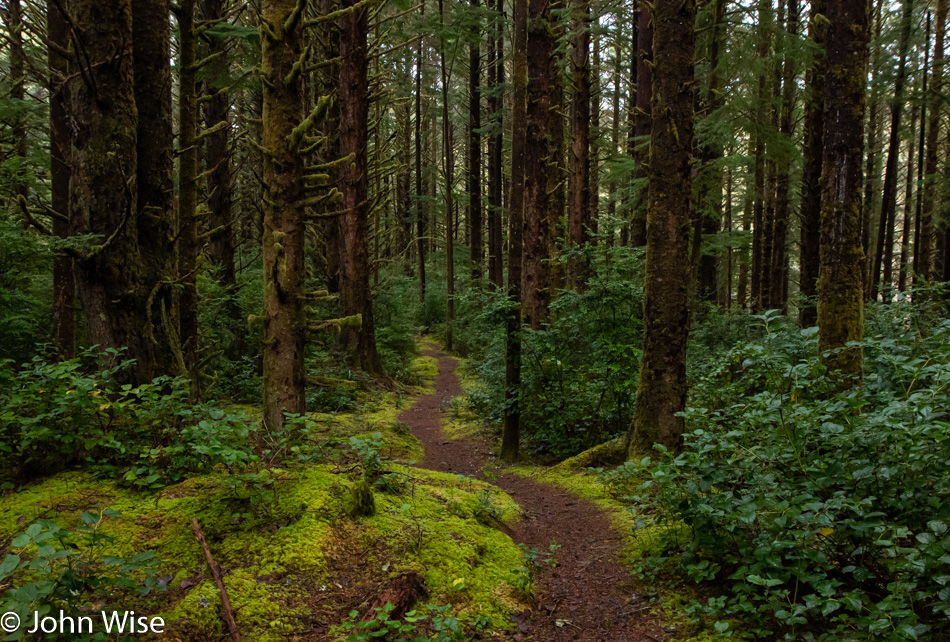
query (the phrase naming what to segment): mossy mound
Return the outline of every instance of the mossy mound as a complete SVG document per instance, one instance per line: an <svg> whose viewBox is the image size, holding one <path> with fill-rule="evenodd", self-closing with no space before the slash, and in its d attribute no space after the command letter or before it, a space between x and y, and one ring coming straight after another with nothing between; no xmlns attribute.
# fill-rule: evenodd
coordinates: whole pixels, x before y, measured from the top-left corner
<svg viewBox="0 0 950 642"><path fill-rule="evenodd" d="M359 608L345 589L358 580L368 589L396 573L415 569L426 579L432 603L451 603L462 621L486 615L498 627L504 626L511 609L521 608L511 587L521 564L521 552L504 533L477 518L486 503L503 519L516 519L518 507L507 495L485 483L458 476L393 465L389 474L400 481L390 483L388 492L374 491L375 515L352 519L351 490L364 481L351 479L327 464L290 472L275 470L274 501L256 505L234 493L222 474L188 480L157 493L141 494L81 473L62 474L0 499L0 537L6 541L40 517L74 528L81 512L95 505L120 510L121 516L107 521L102 528L115 539L102 553L129 557L133 552L154 551L162 562L159 575L168 577L168 591L114 606L165 616L174 640L218 640L224 631L219 615L219 597L191 528L192 517L200 522L214 556L226 573L225 582L238 624L248 640L282 639L287 634L304 635L312 630L312 621L337 622L352 608Z"/></svg>

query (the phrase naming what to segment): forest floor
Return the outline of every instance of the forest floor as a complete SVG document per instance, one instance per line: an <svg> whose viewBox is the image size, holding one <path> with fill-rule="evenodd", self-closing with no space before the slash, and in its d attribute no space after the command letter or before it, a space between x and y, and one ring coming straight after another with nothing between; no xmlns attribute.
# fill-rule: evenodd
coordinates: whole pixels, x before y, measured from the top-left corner
<svg viewBox="0 0 950 642"><path fill-rule="evenodd" d="M536 598L533 610L510 615L515 625L510 639L524 641L556 641L561 640L631 642L665 640L669 635L650 612L649 603L638 593L629 569L621 562L623 539L602 507L560 487L508 472L494 461L494 447L489 435L467 435L453 440L443 430L442 419L453 398L464 394L456 371L459 361L443 353L435 344L427 344L425 355L438 359L438 372L433 393L419 397L411 407L399 416L399 421L409 426L424 446L425 455L419 466L433 470L480 477L506 491L521 507L523 518L506 529L515 542L540 552L539 559L549 552L552 544L556 542L555 565L542 564L535 585Z"/></svg>

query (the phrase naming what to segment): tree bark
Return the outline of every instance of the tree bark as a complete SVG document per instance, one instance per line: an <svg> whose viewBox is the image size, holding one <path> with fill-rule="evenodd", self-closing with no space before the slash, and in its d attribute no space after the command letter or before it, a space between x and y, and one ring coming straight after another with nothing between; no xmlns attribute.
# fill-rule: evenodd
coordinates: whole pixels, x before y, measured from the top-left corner
<svg viewBox="0 0 950 642"><path fill-rule="evenodd" d="M813 327L817 322L816 300L820 261L821 211L821 187L823 126L825 45L827 29L824 13L826 9L826 0L813 0L809 23L809 36L814 46L814 53L806 74L804 140L804 165L803 169L800 223L801 228L799 324L803 327Z"/></svg>
<svg viewBox="0 0 950 642"><path fill-rule="evenodd" d="M511 188L509 200L509 221L508 290L509 308L506 320L506 357L505 398L502 435L501 457L506 461L512 461L518 458L520 439L521 346L522 316L521 312L522 294L523 222L525 206L526 160L526 113L528 97L527 31L529 0L513 0L512 44L513 48L512 75L512 123Z"/></svg>
<svg viewBox="0 0 950 642"><path fill-rule="evenodd" d="M166 0L132 0L132 20L135 97L138 115L137 148L137 205L138 239L144 271L144 287L149 293L145 334L146 347L152 367L151 378L161 374L186 376L188 372L179 336L175 282L177 278L177 266L175 242L174 177L174 154L170 28L170 3Z"/></svg>
<svg viewBox="0 0 950 642"><path fill-rule="evenodd" d="M262 146L264 155L264 231L263 235L264 311L263 363L264 379L264 421L270 430L282 430L288 423L287 414L303 414L305 410L305 385L304 354L306 323L304 300L305 259L304 250L304 218L300 202L304 199L303 159L294 140L294 130L303 120L303 97L300 76L292 72L303 51L299 19L293 19L296 0L266 0L263 5L261 19L263 102Z"/></svg>
<svg viewBox="0 0 950 642"><path fill-rule="evenodd" d="M868 123L869 130L866 157L866 169L864 179L864 196L861 228L864 257L865 295L870 297L874 291L871 287L871 276L873 265L871 250L873 213L876 208L878 198L880 175L878 164L879 149L878 138L880 127L880 120L878 113L880 98L879 60L881 48L875 47L871 60L871 69ZM878 0L876 7L874 41L880 40L883 21L883 0Z"/></svg>
<svg viewBox="0 0 950 642"><path fill-rule="evenodd" d="M575 249L579 249L589 242L590 186L590 137L591 115L590 66L589 62L590 42L591 8L588 0L571 0L573 35L571 62L572 91L570 114L571 129L569 159L569 184L568 241ZM573 260L570 270L572 283L575 289L583 288L585 277L585 261Z"/></svg>
<svg viewBox="0 0 950 642"><path fill-rule="evenodd" d="M440 62L442 97L442 123L443 167L445 179L445 214L446 232L445 239L447 302L446 333L446 346L448 350L453 350L453 335L455 294L454 259L454 242L455 232L453 222L454 198L454 154L449 104L449 77L446 58L446 44L443 40L440 47ZM444 29L445 12L443 0L439 0L440 26Z"/></svg>
<svg viewBox="0 0 950 642"><path fill-rule="evenodd" d="M481 178L482 165L481 156L481 83L481 69L480 50L481 26L479 22L473 30L469 47L469 104L468 191L468 218L470 230L470 254L471 274L473 281L480 281L482 273L483 235L482 229L483 223L482 217ZM474 13L478 12L479 0L469 0Z"/></svg>
<svg viewBox="0 0 950 642"><path fill-rule="evenodd" d="M676 415L685 409L687 388L686 371L686 352L689 329L689 228L692 217L692 166L694 105L693 78L694 73L696 4L694 0L679 2L659 2L654 5L654 62L649 196L644 297L644 336L638 391L630 438L630 455L635 456L650 451L655 442L673 450L680 447L685 426L683 418Z"/></svg>
<svg viewBox="0 0 950 642"><path fill-rule="evenodd" d="M863 253L861 233L862 204L861 199L864 112L867 75L869 30L867 9L864 0L828 0L828 17L830 22L826 49L824 130L823 141L821 264L820 268L818 309L819 347L830 370L840 370L845 377L860 378L863 366L863 355L860 347L845 347L848 342L863 339Z"/></svg>
<svg viewBox="0 0 950 642"><path fill-rule="evenodd" d="M369 228L368 177L368 48L367 44L368 14L366 7L356 5L356 0L343 0L342 7L349 10L340 18L340 67L338 91L340 110L340 157L351 157L352 161L345 164L340 172L339 190L342 194L342 270L341 307L344 316L361 315L360 327L347 327L341 330L341 343L347 349L350 366L374 374L382 374L382 366L376 346L372 301L369 283L370 272L368 238Z"/></svg>
<svg viewBox="0 0 950 642"><path fill-rule="evenodd" d="M552 260L556 255L557 229L564 210L563 167L564 123L561 113L563 92L561 84L557 47L558 25L555 14L561 7L560 0L529 0L529 12L527 54L529 81L528 85L526 157L532 159L526 166L523 295L523 313L525 323L536 329L546 322L554 292L560 285L558 272Z"/></svg>
<svg viewBox="0 0 950 642"><path fill-rule="evenodd" d="M489 164L488 173L489 187L488 192L489 272L490 280L495 288L503 288L504 282L502 219L503 199L503 149L504 127L503 102L504 70L503 31L504 14L503 0L495 0L495 17L491 28L489 71L492 87L492 91L488 101L488 109L493 122L492 132L489 138Z"/></svg>
<svg viewBox="0 0 950 642"><path fill-rule="evenodd" d="M51 208L61 216L53 220L53 234L61 239L71 235L70 225L69 188L71 157L71 128L68 113L67 77L69 73L69 60L59 52L68 48L69 36L69 27L66 17L56 2L48 2L47 7L47 35L51 44L48 50L49 84L50 104ZM62 359L71 359L75 354L75 299L74 258L61 252L54 257L53 275L54 335L57 352ZM64 0L63 5L68 11L68 5Z"/></svg>
<svg viewBox="0 0 950 642"><path fill-rule="evenodd" d="M653 15L650 3L640 0L637 21L637 40L636 49L637 65L636 118L634 124L634 136L636 144L634 179L645 183L648 173L647 166L650 156L651 143L653 76ZM636 191L633 209L630 243L632 247L643 247L647 241L647 208L648 200L646 187L641 187Z"/></svg>
<svg viewBox="0 0 950 642"><path fill-rule="evenodd" d="M83 41L82 72L74 74L69 87L70 115L73 127L70 190L72 229L75 234L94 234L98 236L97 245L76 264L76 285L91 342L103 350L127 348L125 356L137 360L131 371L121 373L121 378L132 385L148 381L153 370L143 333L147 323L147 292L143 286L143 269L138 243L136 174L137 170L137 112L135 103L132 49L132 17L130 0L103 3L96 0L74 0L69 7L75 27L74 39ZM117 365L121 359L108 355L107 361Z"/></svg>
<svg viewBox="0 0 950 642"><path fill-rule="evenodd" d="M894 233L900 148L900 128L904 106L904 90L906 78L906 61L909 45L913 7L913 0L903 0L903 5L900 37L898 45L899 59L894 92L891 105L891 122L882 198L882 205L873 272L871 278L871 289L870 296L875 297L881 294L885 303L891 299L890 291L893 286L892 276Z"/></svg>
<svg viewBox="0 0 950 642"><path fill-rule="evenodd" d="M919 106L915 106L912 111L910 130L911 134L908 139L907 159L906 170L903 208L904 212L901 235L901 242L898 284L898 291L906 292L908 272L910 265L909 257L914 197L914 178L916 134Z"/></svg>
<svg viewBox="0 0 950 642"><path fill-rule="evenodd" d="M935 36L932 69L933 70L927 104L928 114L926 152L922 160L926 183L922 187L922 196L919 240L915 245L915 253L917 261L915 282L923 284L931 282L934 275L934 245L935 205L934 182L938 180L938 152L942 109L943 75L945 38L948 7L948 0L937 0L935 19Z"/></svg>
<svg viewBox="0 0 950 642"><path fill-rule="evenodd" d="M423 39L419 38L417 47L415 89L416 87L415 104L414 142L415 148L415 212L419 290L420 304L424 304L426 293L426 256L427 252L425 211L423 205L424 194L423 189L422 134L422 72L424 63L423 48ZM424 16L425 3L421 3L420 8L420 17Z"/></svg>
<svg viewBox="0 0 950 642"><path fill-rule="evenodd" d="M178 188L179 192L178 230L179 260L178 279L182 286L180 293L180 338L188 374L192 378L195 394L199 384L198 362L199 357L197 270L199 250L197 209L198 205L198 185L199 143L197 139L198 110L195 23L196 0L183 0L178 4L179 42L179 110L178 114L179 130L178 140L179 146Z"/></svg>

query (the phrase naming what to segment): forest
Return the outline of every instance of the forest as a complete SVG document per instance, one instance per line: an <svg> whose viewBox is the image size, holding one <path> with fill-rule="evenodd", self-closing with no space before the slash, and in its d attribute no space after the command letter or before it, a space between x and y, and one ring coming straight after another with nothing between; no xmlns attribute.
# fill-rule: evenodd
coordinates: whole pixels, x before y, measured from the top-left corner
<svg viewBox="0 0 950 642"><path fill-rule="evenodd" d="M351 641L508 640L523 641L950 640L950 68L945 67L948 0L0 0L0 636L5 640Z"/></svg>

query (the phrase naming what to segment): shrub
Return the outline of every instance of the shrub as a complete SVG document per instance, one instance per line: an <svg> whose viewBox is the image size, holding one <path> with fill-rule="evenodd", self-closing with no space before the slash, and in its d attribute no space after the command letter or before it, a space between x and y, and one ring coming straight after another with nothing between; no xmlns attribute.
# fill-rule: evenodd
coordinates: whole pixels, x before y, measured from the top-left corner
<svg viewBox="0 0 950 642"><path fill-rule="evenodd" d="M748 619L755 638L783 634L789 639L922 639L948 629L950 610L950 432L950 321L926 326L908 304L870 310L871 334L864 344L867 363L864 384L839 394L817 354L816 329L792 330L774 312L759 316L761 341L740 343L698 377L686 415L688 429L682 454L662 453L655 465L643 462L647 476L636 497L639 524L679 525L667 531L682 536L684 526L690 536L666 542L672 563L694 580L724 594L693 607L701 615Z"/></svg>

